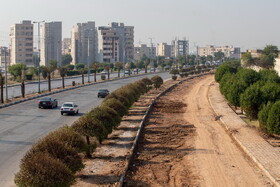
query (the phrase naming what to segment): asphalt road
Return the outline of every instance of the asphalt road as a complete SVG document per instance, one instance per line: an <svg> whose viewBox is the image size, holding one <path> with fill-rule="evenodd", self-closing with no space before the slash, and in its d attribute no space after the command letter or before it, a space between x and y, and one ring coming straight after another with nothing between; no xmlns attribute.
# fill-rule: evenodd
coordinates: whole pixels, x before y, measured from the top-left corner
<svg viewBox="0 0 280 187"><path fill-rule="evenodd" d="M0 109L0 184L1 187L10 186L15 186L13 182L14 175L19 169L19 164L26 151L39 139L51 131L66 124L70 125L82 115L101 103L103 99L97 98L97 91L101 88L107 88L112 91L126 84L145 77L151 77L155 74L150 74L141 76L107 82L79 88L73 90L67 91L52 95L53 97L58 99L58 108L54 109L38 109L37 100L33 100L14 105L6 108ZM79 114L74 116L61 116L59 110L62 103L67 101L73 101L79 105ZM164 80L170 78L170 74L165 72L163 73L158 73Z"/></svg>
<svg viewBox="0 0 280 187"><path fill-rule="evenodd" d="M21 89L20 84L16 84L18 85L14 85L8 86L8 98L10 99L16 97L21 96ZM34 81L36 82L27 82L25 86L25 93L28 94L37 93L38 91L38 82ZM82 77L80 76L76 76L78 77L65 77L65 86L70 85L72 85L72 81L75 81L76 84L81 83L82 83ZM60 79L55 79L51 81L51 87L52 89L57 88L61 88L62 86L62 80ZM40 83L40 88L41 92L44 91L48 90L48 82L45 80L41 80ZM113 78L118 76L118 73L116 72L112 73L110 73L110 78ZM90 82L93 82L94 80L94 74L91 74L90 77ZM86 73L84 76L84 82L88 82L88 77ZM97 80L101 80L101 75L99 74L97 74L96 78ZM123 72L122 73L121 71L120 76L123 76ZM5 95L5 89L4 92L4 98L6 98ZM107 78L107 73L106 75L106 80ZM143 73L143 72L144 71L140 72Z"/></svg>

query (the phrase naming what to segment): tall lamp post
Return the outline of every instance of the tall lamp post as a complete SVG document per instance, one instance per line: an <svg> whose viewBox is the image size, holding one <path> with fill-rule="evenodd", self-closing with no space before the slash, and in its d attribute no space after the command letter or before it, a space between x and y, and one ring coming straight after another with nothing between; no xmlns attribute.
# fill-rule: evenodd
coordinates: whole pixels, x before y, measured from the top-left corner
<svg viewBox="0 0 280 187"><path fill-rule="evenodd" d="M88 71L87 75L88 73L88 82L90 82L90 52L89 47L90 49L89 41L90 43L89 34L90 36L90 31L94 31L94 29L87 29L87 36L88 42L87 43L88 47L87 45L88 50L87 53L88 51L87 57L87 61ZM94 41L94 37L92 38ZM92 35L94 36L94 34Z"/></svg>
<svg viewBox="0 0 280 187"><path fill-rule="evenodd" d="M36 22L38 25L38 93L41 93L40 88L40 23L44 23L46 21L37 21L39 22L34 21L33 23L35 24Z"/></svg>

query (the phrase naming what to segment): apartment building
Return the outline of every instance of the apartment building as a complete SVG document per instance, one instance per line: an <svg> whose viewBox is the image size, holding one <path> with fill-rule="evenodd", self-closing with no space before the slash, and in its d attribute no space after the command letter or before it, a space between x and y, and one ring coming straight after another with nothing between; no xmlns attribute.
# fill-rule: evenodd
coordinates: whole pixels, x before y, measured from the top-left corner
<svg viewBox="0 0 280 187"><path fill-rule="evenodd" d="M240 48L231 46L218 46L218 47L211 45L209 45L205 47L199 47L198 50L198 55L201 56L209 56L207 55L213 56L217 52L223 52L225 55L225 57L236 59L240 59L241 55Z"/></svg>
<svg viewBox="0 0 280 187"><path fill-rule="evenodd" d="M175 58L179 56L189 55L189 41L185 39L181 40L180 40L176 38L175 40L172 40L171 45L171 57L175 57Z"/></svg>
<svg viewBox="0 0 280 187"><path fill-rule="evenodd" d="M106 26L102 26L98 28L98 51L99 61L114 62L118 61L125 62L129 62L133 61L134 55L134 27L132 26L125 26L124 23L119 23L113 22Z"/></svg>
<svg viewBox="0 0 280 187"><path fill-rule="evenodd" d="M31 21L29 20L25 20L21 22L22 23L12 25L10 28L10 35L11 45L10 56L11 54L10 60L10 64L12 65L18 63L23 63L27 65L28 67L32 67L34 66L33 59L33 25Z"/></svg>
<svg viewBox="0 0 280 187"><path fill-rule="evenodd" d="M91 63L97 60L97 34L95 24L95 22L91 21L84 23L78 23L72 27L71 36L71 48L72 64L76 64L80 63L87 64L88 62Z"/></svg>
<svg viewBox="0 0 280 187"><path fill-rule="evenodd" d="M166 43L159 43L157 47L157 54L158 56L171 57L171 45L169 45Z"/></svg>
<svg viewBox="0 0 280 187"><path fill-rule="evenodd" d="M62 22L50 22L48 23L43 23L43 24L40 29L41 29L40 48L40 65L42 65L47 66L50 60L54 60L57 61L58 66L60 66L61 59L62 43Z"/></svg>
<svg viewBox="0 0 280 187"><path fill-rule="evenodd" d="M145 56L151 59L156 59L157 55L156 57L156 47L149 47L145 44L142 44L136 47L134 47L134 60L137 61L143 59L141 58Z"/></svg>
<svg viewBox="0 0 280 187"><path fill-rule="evenodd" d="M69 54L71 54L71 38L64 38L62 41L62 55Z"/></svg>
<svg viewBox="0 0 280 187"><path fill-rule="evenodd" d="M123 54L124 52L124 48L120 48L123 47L123 36L120 36L119 32L111 27L103 26L100 27L99 26L97 31L98 35L98 61L101 62L116 62L121 61L120 55L123 58L123 55L120 54Z"/></svg>
<svg viewBox="0 0 280 187"><path fill-rule="evenodd" d="M8 48L9 47L1 47L0 45L0 69L3 68L4 68L6 62L8 66L10 63L10 52Z"/></svg>

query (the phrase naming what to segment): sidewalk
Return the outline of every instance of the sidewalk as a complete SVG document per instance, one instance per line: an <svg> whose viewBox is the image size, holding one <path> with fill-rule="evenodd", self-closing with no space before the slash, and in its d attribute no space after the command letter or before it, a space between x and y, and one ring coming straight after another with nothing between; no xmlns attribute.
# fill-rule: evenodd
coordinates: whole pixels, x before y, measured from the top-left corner
<svg viewBox="0 0 280 187"><path fill-rule="evenodd" d="M264 139L259 135L258 131L254 128L248 127L248 125L238 116L236 114L228 105L226 101L219 91L219 86L216 82L210 85L208 96L211 105L217 116L220 116L220 120L236 142L244 151L264 172L271 180L276 186L280 186L280 147L274 147L271 145Z"/></svg>

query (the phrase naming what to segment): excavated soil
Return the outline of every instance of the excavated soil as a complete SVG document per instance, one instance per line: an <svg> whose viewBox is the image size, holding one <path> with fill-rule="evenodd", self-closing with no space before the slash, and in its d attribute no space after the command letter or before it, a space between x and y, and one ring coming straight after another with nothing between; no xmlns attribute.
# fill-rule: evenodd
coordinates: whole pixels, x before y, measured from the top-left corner
<svg viewBox="0 0 280 187"><path fill-rule="evenodd" d="M156 103L142 132L136 152L134 156L125 180L125 186L173 186L240 186L271 186L271 183L259 169L245 154L235 143L223 127L219 120L219 116L215 115L208 101L208 91L210 86L214 80L212 75L205 75L205 76L186 81L179 85L156 101Z"/></svg>

